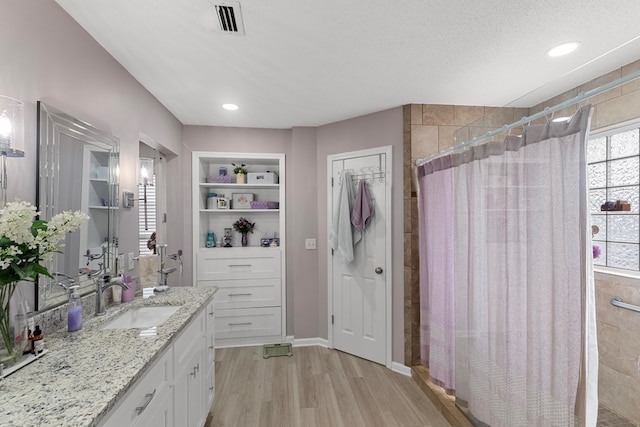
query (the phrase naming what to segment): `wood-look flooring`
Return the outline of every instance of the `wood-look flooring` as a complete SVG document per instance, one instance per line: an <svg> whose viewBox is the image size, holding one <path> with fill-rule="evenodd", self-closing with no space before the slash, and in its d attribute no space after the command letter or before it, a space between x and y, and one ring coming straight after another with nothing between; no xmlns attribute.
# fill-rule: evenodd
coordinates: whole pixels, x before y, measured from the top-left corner
<svg viewBox="0 0 640 427"><path fill-rule="evenodd" d="M262 359L262 347L248 347L216 349L216 396L207 424L213 427L270 427L274 426L311 427L355 426L406 427L430 426L439 427L449 427L448 423L414 381L410 378L391 371L385 367L338 351L316 346L306 347L295 347L291 357L284 356Z"/></svg>

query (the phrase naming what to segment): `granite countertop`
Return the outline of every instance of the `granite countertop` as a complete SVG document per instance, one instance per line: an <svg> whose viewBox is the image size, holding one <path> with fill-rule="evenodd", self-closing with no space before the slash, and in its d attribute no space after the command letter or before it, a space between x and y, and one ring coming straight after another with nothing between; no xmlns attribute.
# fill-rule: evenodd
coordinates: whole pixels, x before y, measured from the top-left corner
<svg viewBox="0 0 640 427"><path fill-rule="evenodd" d="M0 424L10 426L96 426L115 404L144 373L171 343L173 338L201 311L212 298L218 288L177 287L147 299L138 296L134 301L109 307L105 316L96 317L85 312L83 329L70 333L64 329L44 336L48 353L38 360L0 381ZM159 305L182 305L164 324L157 326L157 335L140 337L140 329L117 329L101 330L102 326L126 310L142 306L154 306Z"/></svg>

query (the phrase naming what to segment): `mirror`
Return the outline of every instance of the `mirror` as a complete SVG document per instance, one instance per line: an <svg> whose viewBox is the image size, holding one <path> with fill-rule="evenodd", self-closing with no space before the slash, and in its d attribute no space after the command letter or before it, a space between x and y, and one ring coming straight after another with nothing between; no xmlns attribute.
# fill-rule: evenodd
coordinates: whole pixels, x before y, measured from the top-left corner
<svg viewBox="0 0 640 427"><path fill-rule="evenodd" d="M117 233L119 172L119 140L113 136L38 100L37 106L38 146L37 206L41 218L46 220L63 211L80 210L88 214L90 218L79 231L68 235L62 253L56 254L47 265L48 270L57 277L53 279L40 275L36 289L36 309L40 311L66 302L68 297L65 287L69 282L69 275L80 288L80 294L87 294L94 291L96 275L113 270L117 256L118 237Z"/></svg>

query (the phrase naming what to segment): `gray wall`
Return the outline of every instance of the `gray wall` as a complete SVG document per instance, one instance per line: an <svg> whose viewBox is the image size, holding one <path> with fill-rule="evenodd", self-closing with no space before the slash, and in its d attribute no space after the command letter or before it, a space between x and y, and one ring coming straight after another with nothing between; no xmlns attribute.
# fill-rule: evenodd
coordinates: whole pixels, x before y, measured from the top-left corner
<svg viewBox="0 0 640 427"><path fill-rule="evenodd" d="M245 153L285 153L287 183L290 183L291 161L291 130L242 128L198 126L185 126L183 133L184 140L181 163L184 172L182 176L185 214L182 219L183 243L185 249L183 284L193 283L193 254L192 229L193 225L192 216L192 152L199 151L232 152ZM293 300L292 295L293 289L287 282L287 331L293 331L293 316L291 316ZM291 215L287 218L286 243L287 248L293 237L289 234ZM287 207L289 207L292 199L291 188L287 187L286 191ZM292 252L287 249L287 257Z"/></svg>
<svg viewBox="0 0 640 427"><path fill-rule="evenodd" d="M396 108L322 126L317 129L318 229L318 256L320 292L318 296L319 308L319 336L326 337L328 333L327 306L327 210L327 155L390 145L392 146L393 165L392 188L392 231L393 235L392 246L392 332L393 336L392 349L392 360L403 364L404 356L404 249L403 172L403 124L402 107Z"/></svg>
<svg viewBox="0 0 640 427"><path fill-rule="evenodd" d="M0 94L23 100L25 110L25 158L8 160L9 185L8 200L16 198L35 203L36 161L36 101L41 100L97 127L109 131L119 138L121 143L121 188L135 189L135 174L139 135L142 131L178 154L181 150L182 124L145 89L90 36L53 1L31 0L0 0L3 21L0 27L0 51L3 57L0 72ZM120 243L122 252L135 251L137 247L137 209L120 212Z"/></svg>
<svg viewBox="0 0 640 427"><path fill-rule="evenodd" d="M392 314L393 328L393 361L402 361L404 348L403 279L404 272L402 181L402 108L393 109L314 128L296 128L285 130L190 126L184 126L184 145L182 150L183 186L186 213L183 224L184 248L192 248L191 182L191 152L196 151L247 152L286 153L287 195L287 239L286 243L287 269L287 334L300 338L328 338L327 294L327 214L326 209L327 155L389 145L393 145L393 194L392 198L393 250ZM188 250L185 259L185 284L191 281L193 260ZM317 238L317 250L304 250L305 238Z"/></svg>
<svg viewBox="0 0 640 427"><path fill-rule="evenodd" d="M168 242L171 247L182 247L185 251L185 284L191 283L191 151L220 151L285 153L287 160L288 333L300 338L327 337L326 216L326 157L330 154L388 145L394 145L393 254L393 360L402 361L403 342L402 267L403 263L402 230L402 120L401 107L316 128L298 128L283 130L184 126L150 94L74 21L52 1L34 0L0 0L0 7L5 18L0 29L0 42L3 61L0 77L0 94L20 99L25 103L25 158L9 160L9 197L35 202L36 152L36 101L41 100L113 134L121 141L121 190L134 190L139 141L142 133L178 157L169 156L167 164L168 218ZM120 248L122 252L137 252L137 208L120 211ZM304 250L304 238L318 238L318 251Z"/></svg>

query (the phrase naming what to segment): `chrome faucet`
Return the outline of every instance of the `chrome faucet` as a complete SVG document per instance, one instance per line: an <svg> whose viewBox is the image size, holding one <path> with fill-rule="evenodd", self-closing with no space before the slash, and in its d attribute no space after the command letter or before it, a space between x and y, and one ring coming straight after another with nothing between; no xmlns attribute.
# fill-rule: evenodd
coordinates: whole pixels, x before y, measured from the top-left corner
<svg viewBox="0 0 640 427"><path fill-rule="evenodd" d="M169 290L168 281L168 275L176 271L178 267L173 267L165 268L165 258L167 257L173 259L179 259L181 264L182 262L180 257L182 253L182 250L179 250L179 254L166 255L167 243L162 245L156 245L160 256L160 270L157 271L161 274L161 283L155 289L156 292L160 292Z"/></svg>
<svg viewBox="0 0 640 427"><path fill-rule="evenodd" d="M51 275L58 277L63 277L67 279L62 281L57 282L53 283L60 286L67 291L68 291L71 286L75 284L75 279L71 276L65 273L59 272L55 272Z"/></svg>
<svg viewBox="0 0 640 427"><path fill-rule="evenodd" d="M104 315L106 311L104 300L104 291L115 285L122 287L124 289L129 289L129 286L125 283L119 278L110 279L112 277L108 274L102 274L96 281L97 285L96 294L96 304L95 315L98 316Z"/></svg>

